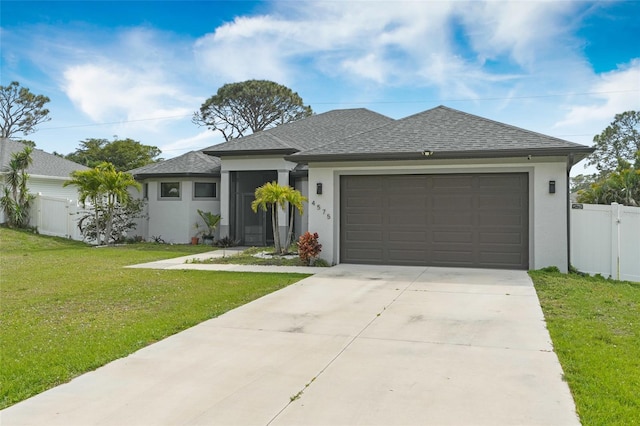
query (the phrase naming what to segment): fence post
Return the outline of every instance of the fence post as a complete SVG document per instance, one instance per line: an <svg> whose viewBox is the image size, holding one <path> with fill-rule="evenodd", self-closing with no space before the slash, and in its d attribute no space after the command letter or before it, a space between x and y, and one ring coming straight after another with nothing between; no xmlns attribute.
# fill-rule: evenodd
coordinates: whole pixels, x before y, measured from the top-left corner
<svg viewBox="0 0 640 426"><path fill-rule="evenodd" d="M73 225L72 218L73 212L71 208L73 204L73 200L69 199L67 199L65 209L67 213L66 218L66 237L70 239L74 239L73 236Z"/></svg>
<svg viewBox="0 0 640 426"><path fill-rule="evenodd" d="M611 204L611 272L610 277L616 280L620 280L620 233L621 211L621 205L615 202Z"/></svg>
<svg viewBox="0 0 640 426"><path fill-rule="evenodd" d="M42 227L42 193L38 191L36 199L36 208L37 208L35 220L36 222L35 227L36 225L36 230L40 230Z"/></svg>

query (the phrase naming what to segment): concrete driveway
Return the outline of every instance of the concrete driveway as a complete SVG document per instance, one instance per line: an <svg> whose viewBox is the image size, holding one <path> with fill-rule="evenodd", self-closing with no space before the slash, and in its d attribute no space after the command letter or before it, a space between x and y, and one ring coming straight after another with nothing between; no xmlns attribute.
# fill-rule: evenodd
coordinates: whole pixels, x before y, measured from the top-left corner
<svg viewBox="0 0 640 426"><path fill-rule="evenodd" d="M579 425L571 395L552 347L533 284L525 272L467 269L339 265L141 350L132 355L0 412L1 425L432 425Z"/></svg>

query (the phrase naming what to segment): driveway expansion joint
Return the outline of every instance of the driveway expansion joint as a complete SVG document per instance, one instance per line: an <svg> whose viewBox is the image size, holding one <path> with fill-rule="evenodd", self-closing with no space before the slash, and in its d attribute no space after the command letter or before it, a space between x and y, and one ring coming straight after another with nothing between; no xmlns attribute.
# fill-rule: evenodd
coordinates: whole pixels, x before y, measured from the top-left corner
<svg viewBox="0 0 640 426"><path fill-rule="evenodd" d="M379 318L383 312L401 297L403 293L421 277L425 273L426 269L419 274L419 275L406 285L404 289L392 299L388 305L383 306L382 311L378 312L354 337L350 339L342 349L315 375L311 381L307 383L304 387L291 397L289 402L266 424L267 426L273 423L292 403L301 398L305 390L330 367L354 342Z"/></svg>

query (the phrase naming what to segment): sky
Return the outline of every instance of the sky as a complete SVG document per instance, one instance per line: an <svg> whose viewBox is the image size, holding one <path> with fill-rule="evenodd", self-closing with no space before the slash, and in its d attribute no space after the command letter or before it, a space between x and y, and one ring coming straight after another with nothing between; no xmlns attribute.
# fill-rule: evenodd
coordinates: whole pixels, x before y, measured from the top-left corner
<svg viewBox="0 0 640 426"><path fill-rule="evenodd" d="M48 95L51 120L38 126L38 131L25 136L46 152L73 153L86 138L132 139L161 148L164 159L223 142L221 134L192 123L192 115L221 85L252 79L269 79L293 89L318 114L332 109L365 108L398 119L441 105L586 145L624 111L640 109L640 1L406 1L303 1L20 1L2 0L0 7L0 84L4 86L15 80L35 94ZM571 174L585 172L580 164Z"/></svg>

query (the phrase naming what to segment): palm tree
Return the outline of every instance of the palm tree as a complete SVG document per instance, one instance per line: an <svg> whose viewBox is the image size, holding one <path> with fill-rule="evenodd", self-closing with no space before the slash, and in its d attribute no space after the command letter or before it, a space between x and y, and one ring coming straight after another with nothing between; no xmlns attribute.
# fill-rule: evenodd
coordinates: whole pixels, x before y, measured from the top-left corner
<svg viewBox="0 0 640 426"><path fill-rule="evenodd" d="M214 214L210 212L197 209L198 214L202 219L206 227L206 231L201 231L203 236L203 240L208 240L213 241L215 231L221 220L221 216L218 214Z"/></svg>
<svg viewBox="0 0 640 426"><path fill-rule="evenodd" d="M4 194L0 200L0 205L5 212L9 227L15 227L22 228L27 226L29 222L29 212L34 196L28 192L27 184L29 177L26 170L32 162L32 148L27 146L24 150L13 154L5 177L5 181Z"/></svg>
<svg viewBox="0 0 640 426"><path fill-rule="evenodd" d="M284 254L289 246L293 231L293 214L291 214L289 229L287 233L286 245L282 247L279 231L278 206L284 211L288 205L298 210L302 215L303 209L303 202L307 200L300 192L287 185L280 185L274 181L257 188L255 192L255 199L251 205L253 211L257 212L259 208L266 212L269 207L271 209L272 223L274 238L275 252L278 254Z"/></svg>
<svg viewBox="0 0 640 426"><path fill-rule="evenodd" d="M101 173L97 168L86 170L79 170L71 173L71 180L64 183L63 186L74 185L78 187L79 196L79 200L83 205L86 208L88 204L92 206L96 225L96 241L99 246L101 243L101 233L99 228L100 216L100 210L98 206L103 196Z"/></svg>
<svg viewBox="0 0 640 426"><path fill-rule="evenodd" d="M287 238L284 247L286 251L291 244L293 239L294 219L294 209L298 211L301 216L304 212L304 207L303 203L307 201L307 198L302 195L301 192L292 188L287 186L288 190L286 196L286 201L289 203L290 207L289 211L290 215L289 220L289 229L287 233Z"/></svg>
<svg viewBox="0 0 640 426"><path fill-rule="evenodd" d="M130 186L141 190L141 185L136 181L131 174L125 172L117 171L113 164L104 162L95 168L100 171L102 175L102 189L105 195L106 201L106 216L105 235L107 245L111 235L115 210L118 203L126 205L131 199L128 189Z"/></svg>
<svg viewBox="0 0 640 426"><path fill-rule="evenodd" d="M64 186L75 185L79 187L79 198L85 207L88 199L93 207L96 226L96 235L97 245L101 244L100 234L105 233L105 243L109 245L113 225L114 213L118 203L127 204L131 199L127 188L132 187L140 189L140 184L134 180L133 176L128 173L117 171L112 163L103 162L91 170L76 171L71 174L72 179L64 184ZM104 222L104 229L100 226Z"/></svg>

